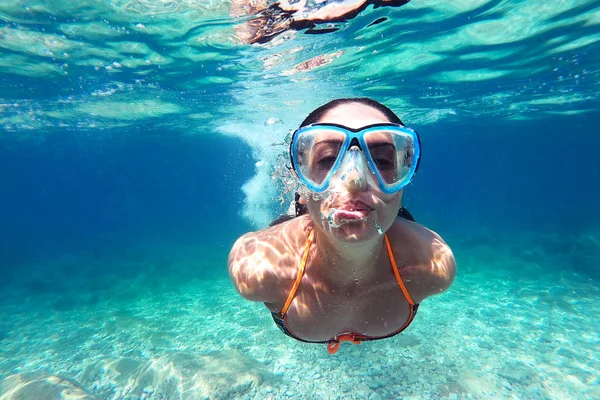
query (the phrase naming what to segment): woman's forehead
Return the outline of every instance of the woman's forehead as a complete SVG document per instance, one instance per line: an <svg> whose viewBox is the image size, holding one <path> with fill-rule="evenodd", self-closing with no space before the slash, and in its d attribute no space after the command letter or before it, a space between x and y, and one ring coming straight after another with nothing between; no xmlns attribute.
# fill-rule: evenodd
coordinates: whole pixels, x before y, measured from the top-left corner
<svg viewBox="0 0 600 400"><path fill-rule="evenodd" d="M319 119L318 123L336 123L355 129L372 124L389 122L386 116L380 111L370 106L358 103L346 103L338 106L328 111Z"/></svg>

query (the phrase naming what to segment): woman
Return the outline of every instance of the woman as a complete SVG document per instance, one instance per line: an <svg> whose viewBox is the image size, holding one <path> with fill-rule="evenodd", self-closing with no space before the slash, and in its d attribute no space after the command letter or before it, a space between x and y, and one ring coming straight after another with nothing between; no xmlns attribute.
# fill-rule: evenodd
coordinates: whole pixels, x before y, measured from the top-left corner
<svg viewBox="0 0 600 400"><path fill-rule="evenodd" d="M291 163L303 187L299 200L300 205L305 206L306 214L259 231L246 234L236 241L229 256L229 273L239 293L248 300L263 302L271 312L276 323L284 333L300 341L326 343L331 354L335 353L342 341L359 342L390 337L399 333L411 323L422 300L447 289L455 277L455 261L451 250L437 234L419 224L398 216L410 216L402 207L403 188L408 184L417 170L420 154L420 145L417 133L406 127L390 109L369 98L335 100L320 107L309 115L294 134L290 148Z"/></svg>

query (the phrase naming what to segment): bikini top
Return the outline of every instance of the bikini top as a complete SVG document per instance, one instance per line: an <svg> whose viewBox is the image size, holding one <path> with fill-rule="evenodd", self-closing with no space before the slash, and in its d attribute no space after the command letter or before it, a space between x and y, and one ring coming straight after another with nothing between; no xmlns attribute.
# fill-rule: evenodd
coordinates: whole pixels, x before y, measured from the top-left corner
<svg viewBox="0 0 600 400"><path fill-rule="evenodd" d="M298 273L297 277L284 305L280 312L271 312L273 318L275 323L283 333L299 341L310 343L326 343L330 354L336 353L342 341L348 341L354 344L359 344L364 341L378 340L391 337L400 333L408 327L413 320L417 312L418 306L412 299L401 277L393 254L390 242L387 235L384 235L387 251L391 262L392 268L398 284L410 308L408 320L397 330L389 334L381 336L368 336L360 333L352 332L347 332L341 333L330 339L325 341L311 341L302 339L293 333L289 327L287 321L287 311L294 298L303 276L314 234L314 230L309 234Z"/></svg>

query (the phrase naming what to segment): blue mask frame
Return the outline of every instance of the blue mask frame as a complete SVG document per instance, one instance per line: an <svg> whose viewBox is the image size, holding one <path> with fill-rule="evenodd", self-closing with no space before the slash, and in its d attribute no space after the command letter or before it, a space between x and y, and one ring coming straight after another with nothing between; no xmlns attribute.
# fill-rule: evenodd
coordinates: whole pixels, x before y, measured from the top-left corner
<svg viewBox="0 0 600 400"><path fill-rule="evenodd" d="M377 180L381 191L388 194L396 193L410 183L417 171L420 163L421 149L420 137L417 132L400 124L390 123L381 123L368 125L358 129L350 128L339 124L329 123L316 123L298 129L293 133L289 152L291 163L293 168L301 182L312 192L320 193L325 191L329 186L330 181L332 177L339 169L342 163L344 156L338 156L335 163L321 184L315 184L305 177L299 171L301 170L294 156L298 150L298 140L299 134L325 127L334 131L344 134L345 138L339 152L340 155L345 154L352 147L356 145L365 155L369 168ZM388 130L395 131L412 137L414 145L414 155L415 160L406 178L396 183L389 184L384 181L379 172L364 139L364 135L370 132L379 130L382 128Z"/></svg>

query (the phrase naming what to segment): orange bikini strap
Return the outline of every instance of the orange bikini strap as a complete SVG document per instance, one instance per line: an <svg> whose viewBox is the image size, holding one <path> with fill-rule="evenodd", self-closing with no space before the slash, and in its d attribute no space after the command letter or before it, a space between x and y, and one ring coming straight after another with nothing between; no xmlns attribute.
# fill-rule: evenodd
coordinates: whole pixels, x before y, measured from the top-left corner
<svg viewBox="0 0 600 400"><path fill-rule="evenodd" d="M410 295L402 279L394 257L390 242L386 233L384 236L388 253L396 279L406 299L411 306L414 306L415 304Z"/></svg>
<svg viewBox="0 0 600 400"><path fill-rule="evenodd" d="M311 230L307 240L304 252L298 273L297 277L285 303L281 311L281 315L285 315L293 299L301 281L304 274L304 272L309 253L310 247L311 246L314 234L314 230Z"/></svg>

